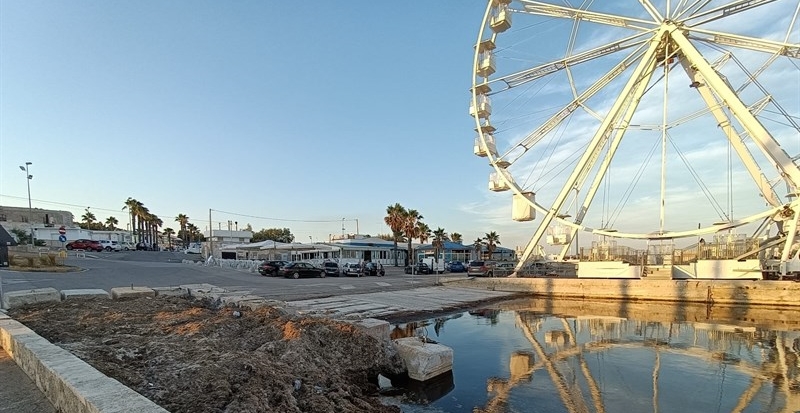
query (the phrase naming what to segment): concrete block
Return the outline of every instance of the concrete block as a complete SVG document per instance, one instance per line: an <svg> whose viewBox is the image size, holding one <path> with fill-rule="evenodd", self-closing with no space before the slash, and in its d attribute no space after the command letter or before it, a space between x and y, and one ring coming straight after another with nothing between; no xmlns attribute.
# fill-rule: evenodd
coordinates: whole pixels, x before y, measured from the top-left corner
<svg viewBox="0 0 800 413"><path fill-rule="evenodd" d="M138 287L134 286L132 287L116 287L111 289L112 298L116 299L134 297L156 297L156 291L148 287Z"/></svg>
<svg viewBox="0 0 800 413"><path fill-rule="evenodd" d="M152 289L156 292L156 296L161 297L184 297L189 296L189 291L187 288L177 287L155 287Z"/></svg>
<svg viewBox="0 0 800 413"><path fill-rule="evenodd" d="M425 381L452 370L453 360L453 350L446 346L438 344L428 343L423 343L422 340L416 337L411 337L393 340L394 344L400 356L404 361L408 370L408 376L412 379L420 381Z"/></svg>
<svg viewBox="0 0 800 413"><path fill-rule="evenodd" d="M111 297L109 293L102 289L71 289L67 290L61 290L61 300L78 299L86 299L97 298L110 299Z"/></svg>
<svg viewBox="0 0 800 413"><path fill-rule="evenodd" d="M385 341L389 339L390 335L390 325L387 321L371 318L367 318L349 322L354 325L369 335L374 337L380 341Z"/></svg>
<svg viewBox="0 0 800 413"><path fill-rule="evenodd" d="M18 307L27 304L43 302L61 302L61 296L59 291L53 288L42 288L29 290L8 292L3 294L2 301L2 307L8 309Z"/></svg>

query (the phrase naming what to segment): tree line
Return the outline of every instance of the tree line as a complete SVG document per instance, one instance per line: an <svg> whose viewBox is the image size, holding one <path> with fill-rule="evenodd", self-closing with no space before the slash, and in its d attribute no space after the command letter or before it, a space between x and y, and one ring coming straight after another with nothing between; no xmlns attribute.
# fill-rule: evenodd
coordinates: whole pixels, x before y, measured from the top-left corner
<svg viewBox="0 0 800 413"><path fill-rule="evenodd" d="M395 266L398 266L397 248L398 242L406 242L408 254L405 265L414 264L408 260L413 260L412 239L418 239L421 244L426 244L430 238L436 256L444 250L444 242L448 241L463 244L462 234L455 232L449 234L440 226L434 231L423 221L424 217L417 210L404 207L398 203L387 206L384 221L391 230L389 240L394 241L395 257ZM472 243L478 257L482 255L484 245L489 255L490 259L500 242L500 236L495 232L485 233L485 237L477 239Z"/></svg>
<svg viewBox="0 0 800 413"><path fill-rule="evenodd" d="M378 235L378 237L394 242L395 256L395 265L398 265L397 248L398 243L405 242L409 253L406 259L406 266L413 259L412 240L416 239L422 244L426 244L430 240L437 257L444 249L444 243L448 241L461 244L464 242L462 234L455 232L449 233L439 226L434 231L424 220L423 215L416 210L396 204L387 206L384 221L392 233ZM152 245L157 245L160 233L166 235L168 244L172 247L172 236L177 236L184 247L193 242L205 241L204 237L197 226L189 222L189 217L181 212L173 219L180 226L178 231L168 227L159 230L164 224L163 220L153 213L141 202L130 197L124 202L123 211L127 211L131 225L131 230L137 240ZM82 229L114 231L122 229L117 227L119 220L113 215L100 222L87 207L79 225ZM251 242L259 242L267 240L286 243L294 242L295 237L288 228L265 228L253 233ZM490 260L500 242L500 236L493 230L472 242L472 246L478 257L482 256L485 247ZM246 229L252 232L252 227L248 223Z"/></svg>

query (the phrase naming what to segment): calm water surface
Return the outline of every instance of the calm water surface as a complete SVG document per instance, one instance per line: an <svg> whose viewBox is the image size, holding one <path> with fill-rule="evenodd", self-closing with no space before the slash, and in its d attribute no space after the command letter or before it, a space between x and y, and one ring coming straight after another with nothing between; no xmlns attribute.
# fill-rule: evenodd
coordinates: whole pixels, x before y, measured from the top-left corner
<svg viewBox="0 0 800 413"><path fill-rule="evenodd" d="M560 302L528 300L505 303L449 316L394 326L393 337L424 335L454 350L453 375L415 389L411 396L416 402L401 405L404 412L627 412L689 413L730 412L800 412L800 312L699 306L565 301Z"/></svg>

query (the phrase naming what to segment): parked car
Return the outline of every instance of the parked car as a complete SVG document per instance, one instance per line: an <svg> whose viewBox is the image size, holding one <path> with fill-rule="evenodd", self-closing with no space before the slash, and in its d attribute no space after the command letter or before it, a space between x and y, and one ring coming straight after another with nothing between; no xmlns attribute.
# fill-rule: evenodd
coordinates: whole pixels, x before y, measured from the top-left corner
<svg viewBox="0 0 800 413"><path fill-rule="evenodd" d="M354 276L358 277L362 275L361 265L357 263L348 263L350 264L346 264L343 270L344 275L349 276Z"/></svg>
<svg viewBox="0 0 800 413"><path fill-rule="evenodd" d="M81 250L94 251L101 252L104 248L99 241L86 239L79 239L66 244L66 250Z"/></svg>
<svg viewBox="0 0 800 413"><path fill-rule="evenodd" d="M304 262L292 262L278 269L278 275L288 278L292 278L296 279L302 277L319 277L323 278L326 276L326 272L322 268L313 266L312 264Z"/></svg>
<svg viewBox="0 0 800 413"><path fill-rule="evenodd" d="M462 262L458 261L453 261L451 262L450 262L448 267L448 271L455 273L465 272L466 268Z"/></svg>
<svg viewBox="0 0 800 413"><path fill-rule="evenodd" d="M278 269L290 263L286 261L276 260L271 261L265 261L261 263L258 267L258 271L261 275L265 276L269 275L272 276L276 276L278 273Z"/></svg>
<svg viewBox="0 0 800 413"><path fill-rule="evenodd" d="M467 269L467 273L471 276L488 277L494 277L494 262L490 261L471 261Z"/></svg>
<svg viewBox="0 0 800 413"><path fill-rule="evenodd" d="M140 242L136 244L136 250L139 251L147 251L151 250L151 248L150 244L144 242Z"/></svg>
<svg viewBox="0 0 800 413"><path fill-rule="evenodd" d="M366 276L385 276L385 271L382 264L370 262L366 262L363 268L363 274Z"/></svg>
<svg viewBox="0 0 800 413"><path fill-rule="evenodd" d="M495 264L494 276L503 277L510 275L514 272L517 263L511 262L499 262Z"/></svg>
<svg viewBox="0 0 800 413"><path fill-rule="evenodd" d="M328 276L340 276L340 271L339 264L335 262L329 261L327 262L323 262L323 269Z"/></svg>
<svg viewBox="0 0 800 413"><path fill-rule="evenodd" d="M194 242L196 243L190 243L186 249L184 251L185 254L201 254L202 252L202 244L200 243Z"/></svg>
<svg viewBox="0 0 800 413"><path fill-rule="evenodd" d="M419 262L412 267L411 268L412 274L432 274L432 269L426 263L422 262Z"/></svg>
<svg viewBox="0 0 800 413"><path fill-rule="evenodd" d="M105 240L100 240L97 242L99 242L105 251L120 251L121 247L117 241Z"/></svg>
<svg viewBox="0 0 800 413"><path fill-rule="evenodd" d="M126 251L135 250L136 248L134 245L128 242L120 242L119 244L122 250Z"/></svg>

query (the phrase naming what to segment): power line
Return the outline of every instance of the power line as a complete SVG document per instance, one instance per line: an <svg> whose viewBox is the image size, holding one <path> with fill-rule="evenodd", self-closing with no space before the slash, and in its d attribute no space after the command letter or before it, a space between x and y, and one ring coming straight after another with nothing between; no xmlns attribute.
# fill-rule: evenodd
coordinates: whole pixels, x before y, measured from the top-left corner
<svg viewBox="0 0 800 413"><path fill-rule="evenodd" d="M266 217L237 213L212 209L212 211L231 215L256 219L268 220L284 222L313 223L335 223L342 222L342 219L326 220L293 219ZM112 209L90 206L60 202L37 199L31 199L34 201L43 204L66 206L84 209L87 208L98 211L116 212L117 213L122 212L122 209ZM0 193L0 197L4 197L22 200L27 200L27 197L19 197ZM194 219L190 218L189 221L194 221L200 223L207 223L207 222L199 218ZM223 224L227 224L227 221L213 221L213 223ZM344 219L344 221L349 222L357 221L355 219ZM158 216L163 214L153 214Z"/></svg>
<svg viewBox="0 0 800 413"><path fill-rule="evenodd" d="M327 223L342 222L342 219L328 220L319 220L297 219L290 219L269 217L265 217L243 214L224 211L212 209L213 212L218 212L231 215L244 217L256 219L271 220L276 221L291 222L312 223ZM355 219L343 219L349 222L357 220Z"/></svg>

